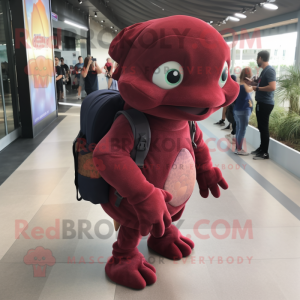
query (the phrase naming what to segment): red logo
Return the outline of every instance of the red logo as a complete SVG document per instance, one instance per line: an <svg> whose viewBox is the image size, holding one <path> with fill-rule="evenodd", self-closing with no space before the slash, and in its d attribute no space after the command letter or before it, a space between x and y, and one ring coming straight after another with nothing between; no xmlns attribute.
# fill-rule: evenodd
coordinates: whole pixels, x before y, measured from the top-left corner
<svg viewBox="0 0 300 300"><path fill-rule="evenodd" d="M23 260L25 264L34 266L33 267L33 276L36 277L46 277L46 268L48 264L48 266L52 266L55 264L56 260L52 253L52 251L48 249L46 249L40 246L39 246L34 249L32 249L28 250L27 254L25 255Z"/></svg>

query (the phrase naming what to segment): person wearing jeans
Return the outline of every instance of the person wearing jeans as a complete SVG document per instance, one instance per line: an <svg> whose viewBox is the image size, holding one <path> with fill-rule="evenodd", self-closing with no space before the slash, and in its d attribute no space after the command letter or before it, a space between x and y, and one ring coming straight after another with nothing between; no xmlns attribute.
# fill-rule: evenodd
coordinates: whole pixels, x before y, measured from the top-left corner
<svg viewBox="0 0 300 300"><path fill-rule="evenodd" d="M257 65L263 69L259 78L255 81L249 78L246 78L246 83L252 85L255 92L256 90L256 95L255 100L257 101L256 110L256 114L258 126L260 133L261 142L260 146L256 150L251 152L251 154L256 155L252 158L255 160L260 160L269 159L268 149L269 147L269 118L272 111L274 107L274 92L276 88L276 71L269 64L269 60L270 54L266 51L260 51L257 56Z"/></svg>
<svg viewBox="0 0 300 300"><path fill-rule="evenodd" d="M233 110L234 110L234 116L236 123L236 147L235 154L240 155L248 155L250 154L243 150L242 145L243 147L244 138L246 133L246 129L248 125L249 118L251 114L252 110L252 104L251 97L249 93L253 91L252 87L247 85L245 82L245 77L252 77L251 72L252 74L251 68L247 67L242 70L240 77L240 92L235 102Z"/></svg>
<svg viewBox="0 0 300 300"><path fill-rule="evenodd" d="M235 154L242 155L249 155L249 153L248 153L242 149L243 144L247 126L248 126L249 118L251 114L251 111L249 107L248 109L242 110L241 111L237 110L236 110L234 115L235 117L236 125L237 129L236 134L236 147Z"/></svg>

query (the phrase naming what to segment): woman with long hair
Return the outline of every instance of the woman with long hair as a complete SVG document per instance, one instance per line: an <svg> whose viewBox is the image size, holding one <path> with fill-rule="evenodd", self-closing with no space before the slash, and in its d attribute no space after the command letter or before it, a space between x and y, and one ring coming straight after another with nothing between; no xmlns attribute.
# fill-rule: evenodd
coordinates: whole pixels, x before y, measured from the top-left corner
<svg viewBox="0 0 300 300"><path fill-rule="evenodd" d="M88 95L93 92L98 90L99 89L98 82L98 76L96 76L102 72L96 61L97 60L94 60L92 56L87 56L84 61L84 66L81 74L84 79L85 86L85 90L87 94Z"/></svg>
<svg viewBox="0 0 300 300"><path fill-rule="evenodd" d="M249 118L252 112L252 102L250 94L253 90L253 88L245 83L246 77L251 78L252 76L252 72L250 67L245 67L242 71L240 75L240 91L233 108L234 112L234 116L236 123L236 147L235 154L240 155L249 155L249 153L245 152L242 148L246 131L247 125L248 127Z"/></svg>

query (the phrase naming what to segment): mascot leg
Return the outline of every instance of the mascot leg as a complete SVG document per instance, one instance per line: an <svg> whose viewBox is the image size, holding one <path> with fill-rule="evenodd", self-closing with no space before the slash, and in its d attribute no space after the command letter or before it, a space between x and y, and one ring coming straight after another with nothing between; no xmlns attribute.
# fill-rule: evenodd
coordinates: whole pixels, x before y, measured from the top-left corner
<svg viewBox="0 0 300 300"><path fill-rule="evenodd" d="M188 238L183 236L173 223L170 227L166 228L164 235L160 238L156 238L150 235L147 242L149 248L153 250L159 254L167 258L174 260L179 260L183 257L190 256L191 252L194 247L194 242Z"/></svg>
<svg viewBox="0 0 300 300"><path fill-rule="evenodd" d="M113 256L109 258L105 268L106 273L109 278L116 283L134 289L142 289L146 286L156 282L156 270L151 264L147 262L143 255L138 251L137 247L142 236L140 234L138 230L127 227L121 225L117 241L113 245Z"/></svg>

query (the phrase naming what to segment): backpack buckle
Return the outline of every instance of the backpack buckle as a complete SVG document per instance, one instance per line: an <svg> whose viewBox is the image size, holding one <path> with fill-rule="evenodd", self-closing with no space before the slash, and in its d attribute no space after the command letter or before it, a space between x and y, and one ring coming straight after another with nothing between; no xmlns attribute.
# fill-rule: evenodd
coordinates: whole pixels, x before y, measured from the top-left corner
<svg viewBox="0 0 300 300"><path fill-rule="evenodd" d="M146 144L147 140L145 135L142 135L140 138L139 142L137 146L137 150L140 151L145 151L146 149Z"/></svg>
<svg viewBox="0 0 300 300"><path fill-rule="evenodd" d="M115 206L119 207L123 198L118 192L116 189L114 193L117 197L117 199L115 203Z"/></svg>

